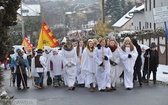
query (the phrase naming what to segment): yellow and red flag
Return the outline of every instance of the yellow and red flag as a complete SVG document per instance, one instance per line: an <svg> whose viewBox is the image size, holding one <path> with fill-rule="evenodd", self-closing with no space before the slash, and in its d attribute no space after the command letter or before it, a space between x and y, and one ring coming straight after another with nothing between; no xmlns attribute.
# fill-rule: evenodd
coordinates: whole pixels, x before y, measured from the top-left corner
<svg viewBox="0 0 168 105"><path fill-rule="evenodd" d="M23 38L22 45L23 46L24 46L26 51L34 49L33 48L33 46L26 36Z"/></svg>
<svg viewBox="0 0 168 105"><path fill-rule="evenodd" d="M42 28L40 33L40 37L39 37L37 49L44 49L44 46L50 46L52 48L59 46L59 44L57 40L53 34L50 30L46 23L44 22L43 21Z"/></svg>

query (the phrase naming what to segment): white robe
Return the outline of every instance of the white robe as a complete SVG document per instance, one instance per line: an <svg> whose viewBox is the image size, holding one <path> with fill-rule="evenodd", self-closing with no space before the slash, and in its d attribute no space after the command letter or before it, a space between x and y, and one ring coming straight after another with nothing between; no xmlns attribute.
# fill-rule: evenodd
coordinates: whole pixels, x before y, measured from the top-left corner
<svg viewBox="0 0 168 105"><path fill-rule="evenodd" d="M85 87L86 87L90 88L90 84L93 83L95 88L96 84L96 74L95 76L96 72L95 66L97 66L94 60L93 55L93 52L90 52L92 55L93 56L90 55L89 55L89 51L87 50L89 49L85 48L82 55L82 61L81 68L84 74L85 83Z"/></svg>
<svg viewBox="0 0 168 105"><path fill-rule="evenodd" d="M110 71L111 68L109 60L110 59L112 58L112 53L110 49L105 47L104 48L104 56L107 56L108 58L108 60L104 60L104 67L98 66L97 70L97 74L96 74L98 86L98 90L105 89L107 88L105 87L111 87ZM96 48L95 47L94 54L94 58L95 62L99 65L103 62L102 57L102 46L100 49Z"/></svg>
<svg viewBox="0 0 168 105"><path fill-rule="evenodd" d="M61 55L59 54L57 55L51 55L49 59L48 58L49 62L52 62L53 66L53 70L50 70L50 75L53 79L54 76L61 75L63 74L62 67L62 62ZM50 63L49 64L49 68L51 68Z"/></svg>
<svg viewBox="0 0 168 105"><path fill-rule="evenodd" d="M133 88L133 79L134 65L138 55L136 48L135 46L133 51L130 51L130 47L126 47L126 49L124 52L120 47L119 50L119 54L121 59L123 63L124 69L124 80L125 88ZM128 54L130 54L133 56L130 58L128 58Z"/></svg>
<svg viewBox="0 0 168 105"><path fill-rule="evenodd" d="M51 51L49 54L46 54L44 51L43 56L44 57L46 58L46 65L45 70L49 71L49 60L47 59L49 59L51 55Z"/></svg>
<svg viewBox="0 0 168 105"><path fill-rule="evenodd" d="M74 86L76 79L76 71L77 59L77 55L75 50L74 47L71 51L67 51L63 49L62 51L62 55L61 53L63 60L63 67L65 71L64 78L65 85L69 85L67 86L70 87ZM67 65L69 62L73 64L75 66L68 67Z"/></svg>
<svg viewBox="0 0 168 105"><path fill-rule="evenodd" d="M82 53L82 47L80 47L80 50L79 55L77 61L77 67L76 65L77 69L77 80L78 84L84 84L84 74L81 68L81 63L82 55L83 51ZM76 49L75 50L76 52Z"/></svg>
<svg viewBox="0 0 168 105"><path fill-rule="evenodd" d="M34 56L31 60L31 73L32 77L39 77L39 76L36 70L35 65L35 59Z"/></svg>
<svg viewBox="0 0 168 105"><path fill-rule="evenodd" d="M111 83L113 87L115 87L117 79L119 78L123 71L123 67L121 65L121 60L119 54L118 47L113 53L113 57L110 59L116 63L118 64L115 66L111 65L111 82L113 83Z"/></svg>

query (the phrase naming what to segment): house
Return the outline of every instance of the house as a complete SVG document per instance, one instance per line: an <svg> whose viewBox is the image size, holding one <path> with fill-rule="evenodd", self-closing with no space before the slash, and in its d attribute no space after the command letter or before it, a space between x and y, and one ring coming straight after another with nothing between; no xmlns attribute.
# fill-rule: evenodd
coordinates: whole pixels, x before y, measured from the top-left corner
<svg viewBox="0 0 168 105"><path fill-rule="evenodd" d="M153 14L153 10L154 8L168 6L168 0L145 0L144 4L138 8L133 12L131 13L135 14L133 16L133 24L134 30L138 30L136 31L142 30L146 30L150 29L151 30L155 30L159 28L163 28L164 26L164 24L162 23L155 23Z"/></svg>
<svg viewBox="0 0 168 105"><path fill-rule="evenodd" d="M132 13L136 8L136 6L134 7L128 12L120 19L113 25L114 31L120 31L129 30L127 31L133 30L133 21L132 16L133 18L133 13Z"/></svg>
<svg viewBox="0 0 168 105"><path fill-rule="evenodd" d="M18 9L17 13L20 14L21 14L21 10L22 10L22 16L40 16L41 12L41 8L39 4L28 4L22 3L22 4L21 8Z"/></svg>

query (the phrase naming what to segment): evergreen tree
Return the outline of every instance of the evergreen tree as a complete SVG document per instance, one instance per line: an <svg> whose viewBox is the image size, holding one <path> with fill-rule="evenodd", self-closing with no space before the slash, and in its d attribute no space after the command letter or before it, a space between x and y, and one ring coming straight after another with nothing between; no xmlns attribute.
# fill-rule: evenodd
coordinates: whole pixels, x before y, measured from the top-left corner
<svg viewBox="0 0 168 105"><path fill-rule="evenodd" d="M122 16L122 10L120 2L120 0L107 0L105 4L105 12L106 16L109 15L111 15L112 19L112 24L119 20Z"/></svg>
<svg viewBox="0 0 168 105"><path fill-rule="evenodd" d="M9 26L12 26L17 24L16 19L17 21L17 11L19 7L21 0L0 0L0 8L1 6L0 13L0 43L1 41L0 46L0 50L1 48L0 54L1 58L0 56L0 61L4 61L4 57L6 53L7 55L8 50L10 47L10 39L8 33Z"/></svg>
<svg viewBox="0 0 168 105"><path fill-rule="evenodd" d="M0 51L1 49L0 54L0 62L3 62L5 59L5 54L7 54L10 47L10 39L8 34L8 30L9 26L16 25L17 21L16 23L17 17L17 11L19 7L21 0L0 0ZM2 83L2 71L0 74L0 86Z"/></svg>
<svg viewBox="0 0 168 105"><path fill-rule="evenodd" d="M125 0L121 0L122 13L122 16L126 14L128 11L126 10L127 6L126 1Z"/></svg>
<svg viewBox="0 0 168 105"><path fill-rule="evenodd" d="M135 5L134 3L129 1L128 3L127 1L127 5L125 9L127 12L131 10Z"/></svg>

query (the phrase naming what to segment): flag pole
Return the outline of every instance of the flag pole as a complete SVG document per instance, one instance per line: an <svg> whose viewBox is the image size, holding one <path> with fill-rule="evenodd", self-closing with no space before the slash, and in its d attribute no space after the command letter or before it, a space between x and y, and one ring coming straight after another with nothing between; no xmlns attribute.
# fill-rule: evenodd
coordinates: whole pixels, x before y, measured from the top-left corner
<svg viewBox="0 0 168 105"><path fill-rule="evenodd" d="M165 52L166 50L166 65L168 65L168 58L167 60L168 55L167 52L168 53L167 49L168 50L167 48L168 46L167 47L168 41L168 31L166 22L164 22L164 23L166 34L165 43L166 41L165 45L166 49Z"/></svg>

